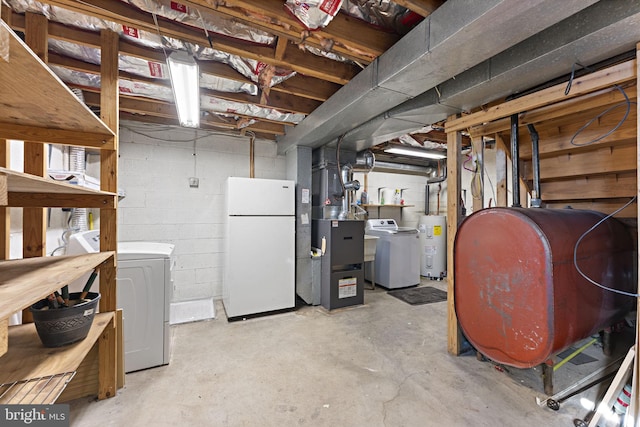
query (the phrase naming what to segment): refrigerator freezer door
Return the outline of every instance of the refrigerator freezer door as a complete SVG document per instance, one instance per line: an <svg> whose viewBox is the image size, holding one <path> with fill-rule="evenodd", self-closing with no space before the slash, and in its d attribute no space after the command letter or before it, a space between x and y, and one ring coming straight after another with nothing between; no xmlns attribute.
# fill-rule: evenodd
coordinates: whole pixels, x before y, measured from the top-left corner
<svg viewBox="0 0 640 427"><path fill-rule="evenodd" d="M237 216L228 218L227 258L223 297L226 313L229 318L283 309L293 308L295 303L295 243L294 226L295 216L279 216L249 217Z"/></svg>
<svg viewBox="0 0 640 427"><path fill-rule="evenodd" d="M232 216L241 215L251 215L255 216L270 215L295 215L295 185L294 181L286 180L278 180L235 177L228 178L227 193L227 203L228 215Z"/></svg>

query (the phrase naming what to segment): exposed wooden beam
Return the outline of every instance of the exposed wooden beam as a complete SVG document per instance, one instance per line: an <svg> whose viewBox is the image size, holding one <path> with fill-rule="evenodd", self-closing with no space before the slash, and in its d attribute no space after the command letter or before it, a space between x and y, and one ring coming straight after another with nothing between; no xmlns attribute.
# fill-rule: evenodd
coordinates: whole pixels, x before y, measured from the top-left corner
<svg viewBox="0 0 640 427"><path fill-rule="evenodd" d="M596 140L615 128L623 117L624 108L619 108L617 114L609 114L602 117L577 135L574 141L575 146L571 142L572 137L590 120L599 113L596 112L574 118L573 123L559 127L550 123L548 128L544 122L537 127L540 138L539 151L541 158L549 157L568 152L575 153L589 151L598 146L608 146L627 145L636 141L636 116L635 107L632 106L630 114L622 124L606 138L596 141ZM529 135L521 135L520 159L531 159L532 151Z"/></svg>
<svg viewBox="0 0 640 427"><path fill-rule="evenodd" d="M320 101L277 92L271 93L269 97L268 104L261 104L260 97L243 93L224 92L207 89L202 89L201 94L230 101L248 104L254 104L264 108L273 108L286 112L290 112L307 115L320 105ZM93 74L99 73L99 66L74 59L55 54L51 54L52 64L58 65L86 73ZM161 86L170 87L170 81L136 76L130 73L120 72L120 77L135 81L142 81L152 84Z"/></svg>
<svg viewBox="0 0 640 427"><path fill-rule="evenodd" d="M144 98L125 96L123 94L120 98L120 112L163 118L173 120L177 120L177 113L174 104L166 102ZM250 125L251 128L264 133L272 133L275 135L283 135L285 123L265 120L262 120L253 125ZM207 125L230 129L237 129L237 124L235 119L230 119L230 121L209 119ZM85 89L83 91L86 104L90 106L99 106L99 97L98 93ZM239 115L239 116L251 119L250 117Z"/></svg>
<svg viewBox="0 0 640 427"><path fill-rule="evenodd" d="M174 126L180 126L177 118L168 118L144 114L133 113L120 110L120 120L134 121L144 123L149 123ZM205 118L201 120L201 128L206 129L218 129L231 130L236 128L234 123L226 123L215 121L210 122Z"/></svg>
<svg viewBox="0 0 640 427"><path fill-rule="evenodd" d="M225 52L279 67L295 71L321 79L345 85L360 69L352 64L341 63L300 50L289 50L282 60L275 59L275 49L269 46L265 46L226 37L215 37L214 44L216 49ZM45 0L44 3L62 7L72 11L155 33L159 31L163 35L173 37L202 46L206 46L210 43L202 30L167 19L158 16L158 28L155 24L152 15L124 3L105 0L88 0L80 2L69 0Z"/></svg>
<svg viewBox="0 0 640 427"><path fill-rule="evenodd" d="M23 208L23 258L46 256L46 223L45 208ZM47 19L43 15L27 12L25 19L25 38L27 45L46 63L48 50ZM46 170L46 152L42 143L30 142L27 138L24 143L24 172L44 178Z"/></svg>
<svg viewBox="0 0 640 427"><path fill-rule="evenodd" d="M395 3L408 9L424 17L428 16L436 10L440 6L444 3L444 0L394 0Z"/></svg>
<svg viewBox="0 0 640 427"><path fill-rule="evenodd" d="M155 123L173 125L179 125L175 108L172 104L163 102L131 97L121 96L120 103L120 108L121 116L127 119L141 121L149 123ZM284 124L264 121L259 121L249 126L245 129L265 134L276 135L284 135ZM208 114L202 121L203 127L226 129L238 129L238 125L236 119L223 120L214 115ZM84 91L85 101L89 105L95 105L98 95L95 93Z"/></svg>
<svg viewBox="0 0 640 427"><path fill-rule="evenodd" d="M271 92L276 91L301 96L320 101L325 101L336 92L342 85L331 82L320 80L316 78L299 74L298 74L272 87Z"/></svg>
<svg viewBox="0 0 640 427"><path fill-rule="evenodd" d="M539 91L529 95L509 101L488 109L467 115L445 124L445 131L450 132L464 130L480 124L503 118L518 113L538 108L564 100L576 97L603 89L612 85L624 83L635 79L636 60L635 59L574 79L572 91L567 95L565 94L566 84L562 83Z"/></svg>
<svg viewBox="0 0 640 427"><path fill-rule="evenodd" d="M119 50L119 35L111 30L105 29L100 32L101 44L101 81L100 116L103 121L115 134L113 149L100 151L100 189L107 192L118 193L118 150L119 114L118 58ZM111 257L100 268L100 288L101 297L99 305L101 312L117 310L116 265L115 257ZM117 198L115 208L104 207L100 209L100 251L115 251L117 247ZM115 395L116 385L116 368L107 370L113 375L113 381L106 382L107 388L103 390L101 381L99 396L106 397ZM114 367L124 360L118 360ZM115 334L111 337L115 340Z"/></svg>
<svg viewBox="0 0 640 427"><path fill-rule="evenodd" d="M543 201L551 201L574 200L606 198L614 198L633 197L636 193L637 189L636 180L636 173L634 172L597 176L581 176L569 179L565 179L554 181L541 182L541 193Z"/></svg>
<svg viewBox="0 0 640 427"><path fill-rule="evenodd" d="M266 126L274 126L274 124L263 122L257 123L257 125L251 125L241 130L237 129L236 123L225 123L218 121L215 116L206 116L201 119L201 124L200 128L206 130L215 130L233 135L240 135L242 130L246 131L249 130L255 133L258 138L275 141L276 135L280 135L284 134L284 128L282 125L279 131L271 129L265 129ZM136 114L125 112L120 112L120 119L123 120L145 123L153 123L174 126L179 126L179 121L176 119L161 118L153 116Z"/></svg>
<svg viewBox="0 0 640 427"><path fill-rule="evenodd" d="M506 145L499 134L495 134L496 144L496 158L495 162L496 166L496 199L495 204L499 207L504 207L508 206L507 175L508 177L507 168L507 154Z"/></svg>
<svg viewBox="0 0 640 427"><path fill-rule="evenodd" d="M635 355L633 359L632 380L632 388L631 393L633 397L630 403L628 414L630 420L637 420L640 413L640 356L638 350L640 347L640 328L636 327L635 342ZM636 151L640 153L640 113L636 120ZM640 299L636 297L636 325L640 318ZM637 61L636 76L636 83L640 85L640 61ZM640 205L636 201L635 217L637 226L637 220L640 215ZM635 197L640 196L637 189L640 189L640 176L637 176L636 189ZM640 57L640 43L636 43L636 58ZM640 158L637 158L636 169L636 176L640 165ZM636 278L636 285L640 285L640 278ZM636 261L640 261L640 255L638 253ZM617 384L618 388L623 384Z"/></svg>
<svg viewBox="0 0 640 427"><path fill-rule="evenodd" d="M279 60L283 60L289 41L288 39L280 37L278 37L275 53L275 58Z"/></svg>
<svg viewBox="0 0 640 427"><path fill-rule="evenodd" d="M590 175L598 175L623 172L635 171L637 161L635 144L631 145L610 147L602 147L588 152L572 153L568 153L549 158L542 158L540 161L540 175L542 180ZM531 162L524 162L524 177L527 181L532 179L532 173Z"/></svg>
<svg viewBox="0 0 640 427"><path fill-rule="evenodd" d="M457 317L455 309L454 256L454 243L459 223L462 218L460 199L461 189L461 167L462 163L460 159L461 153L462 140L460 132L452 132L447 134L448 139L447 150L448 154L447 159L447 257L447 321L448 353L455 355L459 355L461 351L463 341L462 332ZM452 116L448 118L452 120L456 117Z"/></svg>
<svg viewBox="0 0 640 427"><path fill-rule="evenodd" d="M11 227L10 214L10 208L3 205L0 209L0 243L0 260L5 260L10 258L10 231ZM0 139L0 167L10 168L10 144L8 140L4 139ZM6 193L6 186L2 191ZM6 183L6 175L5 177L5 185ZM0 6L4 8L4 5Z"/></svg>
<svg viewBox="0 0 640 427"><path fill-rule="evenodd" d="M629 198L616 198L612 199L576 200L578 201L569 200L558 202L552 202L546 203L546 207L553 209L563 209L569 206L574 209L578 209L593 210L608 214L612 213L629 202ZM637 218L637 203L635 202L614 216L617 218Z"/></svg>
<svg viewBox="0 0 640 427"><path fill-rule="evenodd" d="M396 35L381 31L366 23L342 13L338 13L327 27L308 32L298 20L291 16L285 9L282 0L263 0L259 1L245 0L228 0L224 2L212 2L208 0L191 0L186 3L203 10L207 10L229 19L233 19L281 37L285 37L295 42L304 42L317 48L326 48L330 46L332 51L361 63L367 64L378 56L395 43L400 38Z"/></svg>
<svg viewBox="0 0 640 427"><path fill-rule="evenodd" d="M575 113L579 113L594 108L600 108L619 103L625 100L621 92L614 87L610 87L580 97L562 101L557 103L532 110L523 112L519 114L519 125L524 126L568 116ZM505 118L481 125L472 127L469 131L471 136L481 136L510 130L510 118ZM624 88L627 95L630 99L637 98L637 86L635 84Z"/></svg>
<svg viewBox="0 0 640 427"><path fill-rule="evenodd" d="M288 79L272 87L271 91L286 93L300 97L321 101L325 101L340 88L340 84L300 74L296 74ZM100 40L97 34L83 30L69 27L49 21L49 37L98 49L100 49ZM200 69L204 73L244 83L255 83L226 64L214 61L198 61ZM136 57L147 61L165 63L164 52L140 46L125 40L120 40L120 54ZM24 31L24 16L13 13L12 29ZM54 55L58 58L64 57L50 52L49 55ZM60 58L52 61L62 61ZM58 65L66 66L63 62Z"/></svg>
<svg viewBox="0 0 640 427"><path fill-rule="evenodd" d="M0 2L0 18L5 21L5 23L11 27L12 23L12 16L13 14L11 9L8 5L3 2Z"/></svg>

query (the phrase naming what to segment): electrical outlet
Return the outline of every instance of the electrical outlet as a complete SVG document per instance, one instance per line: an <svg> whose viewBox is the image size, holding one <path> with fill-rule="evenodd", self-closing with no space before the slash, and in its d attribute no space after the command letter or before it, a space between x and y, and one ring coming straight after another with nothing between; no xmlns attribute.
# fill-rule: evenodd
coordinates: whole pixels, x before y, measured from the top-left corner
<svg viewBox="0 0 640 427"><path fill-rule="evenodd" d="M192 188L198 188L199 186L199 178L195 177L190 177L189 180L189 186Z"/></svg>

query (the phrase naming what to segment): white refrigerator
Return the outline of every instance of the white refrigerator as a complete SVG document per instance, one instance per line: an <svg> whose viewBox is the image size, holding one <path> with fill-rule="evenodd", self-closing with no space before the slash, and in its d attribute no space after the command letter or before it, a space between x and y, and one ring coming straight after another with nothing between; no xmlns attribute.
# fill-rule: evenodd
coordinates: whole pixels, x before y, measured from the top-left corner
<svg viewBox="0 0 640 427"><path fill-rule="evenodd" d="M225 275L223 283L223 304L228 318L239 318L250 315L293 308L295 304L295 185L294 181L233 177L227 179L226 200L226 252Z"/></svg>

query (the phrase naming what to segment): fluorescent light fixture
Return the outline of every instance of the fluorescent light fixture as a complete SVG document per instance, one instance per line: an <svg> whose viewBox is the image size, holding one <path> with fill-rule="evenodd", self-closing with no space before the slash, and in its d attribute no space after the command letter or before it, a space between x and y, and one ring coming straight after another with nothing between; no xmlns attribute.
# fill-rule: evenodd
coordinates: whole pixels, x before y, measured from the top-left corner
<svg viewBox="0 0 640 427"><path fill-rule="evenodd" d="M405 147L392 146L383 150L388 153L403 155L432 159L442 159L446 158L446 154L442 153L437 153L432 151L428 151L423 149L410 147Z"/></svg>
<svg viewBox="0 0 640 427"><path fill-rule="evenodd" d="M199 73L198 66L193 57L185 52L175 51L167 59L174 96L180 124L180 126L198 128L200 123L200 103L199 80Z"/></svg>

